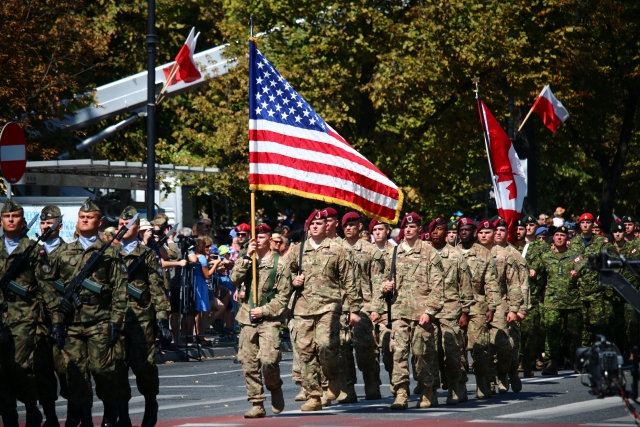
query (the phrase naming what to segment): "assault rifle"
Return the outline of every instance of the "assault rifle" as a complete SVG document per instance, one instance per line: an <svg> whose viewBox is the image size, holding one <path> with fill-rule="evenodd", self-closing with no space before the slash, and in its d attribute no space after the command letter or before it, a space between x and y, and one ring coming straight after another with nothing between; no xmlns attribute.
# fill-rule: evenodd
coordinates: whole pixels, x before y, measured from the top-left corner
<svg viewBox="0 0 640 427"><path fill-rule="evenodd" d="M387 328L391 330L392 324L392 315L391 310L393 295L393 291L385 293L385 299L387 306ZM396 258L397 254L397 250L398 246L394 246L391 264L390 268L390 272L389 281L395 281Z"/></svg>
<svg viewBox="0 0 640 427"><path fill-rule="evenodd" d="M103 286L87 279L97 266L104 253L112 244L114 240L121 240L124 235L138 219L138 213L130 220L130 222L119 229L117 234L113 236L111 240L97 251L93 252L78 274L74 277L66 288L64 294L63 299L70 303L74 304L77 309L82 308L82 303L77 295L81 287L85 287L95 293L100 293Z"/></svg>
<svg viewBox="0 0 640 427"><path fill-rule="evenodd" d="M20 296L25 297L29 289L19 284L14 280L18 273L23 263L28 260L30 254L39 242L48 240L51 235L58 227L62 220L62 216L61 215L52 226L47 228L47 229L42 235L38 237L36 241L31 241L25 250L16 256L14 260L4 276L0 280L0 289L3 290L7 289ZM22 229L20 237L21 238L25 237L30 229L38 218L36 214L27 226Z"/></svg>

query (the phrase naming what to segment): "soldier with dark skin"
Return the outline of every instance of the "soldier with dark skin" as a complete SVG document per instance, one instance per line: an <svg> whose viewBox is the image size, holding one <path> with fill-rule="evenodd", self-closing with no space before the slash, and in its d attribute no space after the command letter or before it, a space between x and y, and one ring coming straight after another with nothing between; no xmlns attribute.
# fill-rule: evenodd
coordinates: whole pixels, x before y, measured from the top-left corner
<svg viewBox="0 0 640 427"><path fill-rule="evenodd" d="M64 351L65 359L67 363L67 376L70 394L69 401L68 421L72 426L79 419L85 406L91 405L93 400L92 384L87 375L88 371L96 384L96 395L104 402L104 411L102 427L113 427L117 424L118 410L118 377L116 373L116 363L119 352L117 348L127 307L127 270L117 247L111 245L100 259L96 267L78 292L78 298L82 304L79 308L67 299L61 300L61 311L65 314L68 336ZM102 221L102 214L99 208L88 198L79 209L77 226L78 240L69 244L51 266L66 286L76 277L87 260L104 245L109 245L98 238L98 231Z"/></svg>
<svg viewBox="0 0 640 427"><path fill-rule="evenodd" d="M121 238L120 255L128 269L139 257L144 257L143 261L130 276L127 272L127 307L119 345L122 355L118 363L119 389L119 427L131 427L131 421L129 416L128 403L131 398L131 390L128 377L129 367L134 372L138 390L145 398L145 413L140 427L153 427L157 421L158 404L156 398L159 393L159 385L158 370L154 360L156 328L164 339L172 340L168 320L169 304L164 291L164 282L161 269L153 250L147 252L147 248L141 245L137 239L140 224L138 219ZM119 216L119 228L127 225L137 214L136 209L128 205Z"/></svg>
<svg viewBox="0 0 640 427"><path fill-rule="evenodd" d="M4 379L0 392L0 409L5 427L18 427L18 418L16 407L16 399L24 403L26 411L26 427L40 427L43 418L37 406L38 395L36 378L33 369L37 335L39 306L44 307L51 316L52 324L51 335L59 349L65 345L65 334L58 299L55 293L52 280L44 277L38 259L38 250L32 250L28 257L21 265L10 286L0 291L0 377ZM23 207L8 198L1 210L4 238L0 240L0 273L4 275L18 256L26 250L30 243L29 238L21 236L25 223Z"/></svg>

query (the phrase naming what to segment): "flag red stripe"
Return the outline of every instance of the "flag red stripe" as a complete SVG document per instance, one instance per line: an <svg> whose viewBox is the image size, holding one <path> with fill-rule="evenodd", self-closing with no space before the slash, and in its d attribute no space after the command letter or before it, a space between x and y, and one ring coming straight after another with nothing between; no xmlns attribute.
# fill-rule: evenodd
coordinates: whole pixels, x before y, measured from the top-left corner
<svg viewBox="0 0 640 427"><path fill-rule="evenodd" d="M257 185L277 185L323 196L344 200L356 204L362 208L377 215L389 218L395 218L396 210L394 210L372 202L352 192L318 184L314 184L278 175L257 174L250 174L250 184Z"/></svg>
<svg viewBox="0 0 640 427"><path fill-rule="evenodd" d="M327 164L292 158L278 153L260 152L250 152L250 163L255 163L259 167L260 164L276 164L304 171L327 175L348 181L354 182L367 189L384 195L391 198L397 199L399 196L397 189L385 185L354 171L339 167ZM261 175L258 171L257 175Z"/></svg>
<svg viewBox="0 0 640 427"><path fill-rule="evenodd" d="M535 113L542 119L543 123L547 128L553 132L556 132L557 128L562 122L559 117L557 117L555 113L553 104L544 96L540 96L535 102L532 108Z"/></svg>

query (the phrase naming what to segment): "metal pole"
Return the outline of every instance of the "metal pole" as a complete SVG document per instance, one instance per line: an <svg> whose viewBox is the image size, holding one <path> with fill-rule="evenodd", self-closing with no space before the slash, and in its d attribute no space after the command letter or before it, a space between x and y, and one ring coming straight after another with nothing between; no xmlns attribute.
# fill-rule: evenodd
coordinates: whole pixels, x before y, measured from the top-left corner
<svg viewBox="0 0 640 427"><path fill-rule="evenodd" d="M152 219L154 215L155 179L155 148L156 134L155 111L155 61L157 41L155 22L155 0L148 0L148 32L146 40L148 59L148 65L147 88L148 92L147 109L147 192L146 196L147 200L147 218Z"/></svg>

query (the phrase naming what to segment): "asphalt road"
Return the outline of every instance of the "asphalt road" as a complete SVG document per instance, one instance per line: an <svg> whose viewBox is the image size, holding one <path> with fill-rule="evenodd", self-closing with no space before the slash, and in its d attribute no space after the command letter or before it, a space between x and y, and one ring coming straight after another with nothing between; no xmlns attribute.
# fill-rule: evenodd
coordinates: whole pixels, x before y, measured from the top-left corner
<svg viewBox="0 0 640 427"><path fill-rule="evenodd" d="M265 406L269 417L265 420L245 420L241 415L251 407L247 400L241 366L230 357L203 361L178 362L159 365L160 381L160 416L158 426L202 427L255 425L294 426L310 425L317 426L386 426L395 420L401 420L403 427L424 425L427 420L443 427L481 423L515 425L578 425L601 426L635 426L633 419L626 411L622 400L618 397L598 399L588 393L588 388L580 384L580 379L570 372L562 372L556 377L537 377L524 380L523 390L519 393L509 392L480 402L470 393L470 402L454 406L445 405L446 391L439 390L439 407L423 410L392 411L387 408L393 402L383 368L382 401L365 401L362 380L356 387L361 401L355 404L335 405L314 413L301 413L300 403L292 400L299 390L291 379L291 353L285 353L281 366L286 404L285 412L277 416L273 416L268 399ZM135 378L132 374L130 378L134 396L130 404L133 424L138 426L144 411L144 403L135 386ZM94 423L99 426L102 413L102 404L94 397ZM61 400L57 404L59 417L64 420L66 402ZM468 391L475 390L475 378L469 375ZM412 408L419 396L415 395L410 398ZM20 416L24 420L24 409L20 408Z"/></svg>

